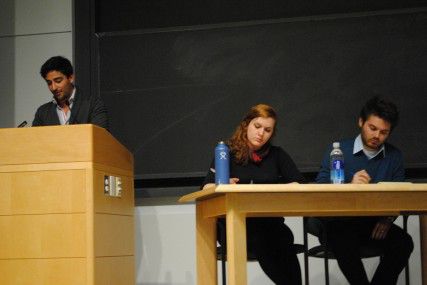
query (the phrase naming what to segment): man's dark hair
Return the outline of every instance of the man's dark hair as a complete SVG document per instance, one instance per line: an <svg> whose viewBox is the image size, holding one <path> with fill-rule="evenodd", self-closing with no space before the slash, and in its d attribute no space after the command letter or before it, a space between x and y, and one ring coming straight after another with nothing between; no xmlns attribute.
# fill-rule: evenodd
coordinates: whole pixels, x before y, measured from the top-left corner
<svg viewBox="0 0 427 285"><path fill-rule="evenodd" d="M360 118L365 122L370 115L375 115L391 124L391 131L397 126L399 118L399 113L397 108L395 104L385 99L380 98L379 96L375 96L368 100L365 104L360 113Z"/></svg>
<svg viewBox="0 0 427 285"><path fill-rule="evenodd" d="M62 73L66 76L68 77L72 75L73 75L73 68L70 61L68 59L61 56L56 56L49 58L42 66L40 70L40 75L44 78L46 78L46 76L49 72L54 71L58 71Z"/></svg>

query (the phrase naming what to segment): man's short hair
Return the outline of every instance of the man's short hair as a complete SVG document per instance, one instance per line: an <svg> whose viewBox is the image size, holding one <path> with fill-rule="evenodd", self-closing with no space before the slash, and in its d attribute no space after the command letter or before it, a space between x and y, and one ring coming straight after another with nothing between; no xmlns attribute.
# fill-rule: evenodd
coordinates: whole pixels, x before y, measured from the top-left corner
<svg viewBox="0 0 427 285"><path fill-rule="evenodd" d="M73 68L70 61L66 58L61 56L56 56L49 58L42 66L40 70L40 75L44 78L46 78L46 76L49 72L54 71L58 71L62 73L66 76L68 77L72 75L73 75Z"/></svg>
<svg viewBox="0 0 427 285"><path fill-rule="evenodd" d="M399 113L397 108L395 104L388 100L381 98L378 96L374 96L366 102L362 109L360 113L360 118L365 122L370 115L374 115L390 123L392 131L397 125L399 120Z"/></svg>

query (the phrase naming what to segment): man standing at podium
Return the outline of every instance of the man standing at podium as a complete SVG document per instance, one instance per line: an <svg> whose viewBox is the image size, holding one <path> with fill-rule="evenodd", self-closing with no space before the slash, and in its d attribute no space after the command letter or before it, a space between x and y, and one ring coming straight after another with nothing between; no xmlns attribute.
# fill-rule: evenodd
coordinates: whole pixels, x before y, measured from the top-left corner
<svg viewBox="0 0 427 285"><path fill-rule="evenodd" d="M78 124L93 124L108 129L109 125L107 115L107 111L100 97L85 93L74 85L74 75L73 68L69 60L61 56L55 56L47 60L42 66L40 70L40 74L45 80L50 91L53 95L52 101L42 105L37 110L32 125L35 126L59 125Z"/></svg>
<svg viewBox="0 0 427 285"><path fill-rule="evenodd" d="M347 217L337 218L322 218L326 228L327 244L334 254L341 270L350 284L362 285L367 284L396 284L399 275L407 263L413 248L413 242L411 236L402 229L393 223L394 217ZM378 97L374 97L366 102L360 113L358 124L361 130L359 135L354 139L344 140L339 143L344 155L345 183L354 183L358 184L377 183L383 181L404 181L404 171L402 153L386 141L398 122L398 112L396 106L391 102ZM360 245L368 245L381 248L383 255L371 282L369 282L358 251ZM330 183L329 156L330 148L324 158L316 182L321 183Z"/></svg>

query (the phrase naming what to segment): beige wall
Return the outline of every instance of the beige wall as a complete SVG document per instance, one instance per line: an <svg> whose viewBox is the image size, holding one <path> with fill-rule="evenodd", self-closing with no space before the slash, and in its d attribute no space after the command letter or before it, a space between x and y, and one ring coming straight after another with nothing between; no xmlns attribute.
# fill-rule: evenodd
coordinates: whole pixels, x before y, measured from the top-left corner
<svg viewBox="0 0 427 285"><path fill-rule="evenodd" d="M13 37L8 36L14 34L14 1L0 1L0 127L6 127L14 124L14 52L15 48L14 47L15 43Z"/></svg>

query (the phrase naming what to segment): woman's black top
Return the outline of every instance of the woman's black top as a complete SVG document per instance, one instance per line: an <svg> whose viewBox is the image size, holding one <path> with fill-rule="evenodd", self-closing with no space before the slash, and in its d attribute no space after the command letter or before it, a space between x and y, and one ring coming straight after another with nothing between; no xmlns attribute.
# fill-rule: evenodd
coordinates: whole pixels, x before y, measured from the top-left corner
<svg viewBox="0 0 427 285"><path fill-rule="evenodd" d="M230 178L239 178L239 184L248 184L252 183L257 184L269 184L288 183L295 182L304 183L305 179L299 171L291 158L281 147L275 146L271 146L267 155L259 162L253 162L251 159L246 165L238 164L235 161L233 154L230 154ZM202 189L205 184L211 183L215 183L215 173L210 169L201 187ZM215 169L214 159L211 164L211 168Z"/></svg>

